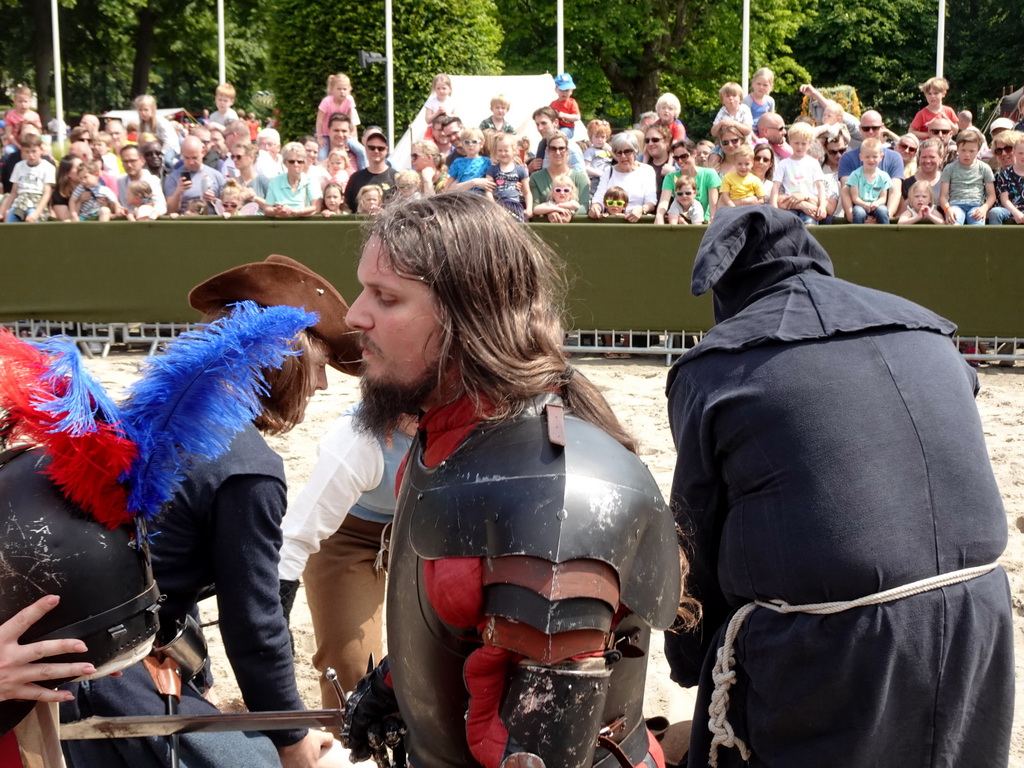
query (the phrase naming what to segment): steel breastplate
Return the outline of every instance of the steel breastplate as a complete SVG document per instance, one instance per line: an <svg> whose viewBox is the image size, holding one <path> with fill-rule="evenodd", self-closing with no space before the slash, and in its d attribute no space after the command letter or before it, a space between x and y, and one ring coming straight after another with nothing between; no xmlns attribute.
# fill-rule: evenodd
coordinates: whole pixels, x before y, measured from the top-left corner
<svg viewBox="0 0 1024 768"><path fill-rule="evenodd" d="M481 644L477 633L452 627L439 618L427 598L423 577L423 561L448 557L497 557L522 553L559 563L576 558L595 558L610 563L619 575L622 601L633 610L617 627L642 654L615 663L603 722L625 721L615 737L638 762L647 751L646 736L639 738L650 629L668 627L676 613L679 593L679 564L673 522L656 485L642 462L597 427L570 416L565 417L566 447L549 443L542 413L543 404L558 399L548 396L511 423L480 426L438 467L423 466L421 441L415 442L407 462L394 523L388 587L388 643L391 672L401 712L408 726L407 749L416 768L477 765L466 744L467 692L462 678L465 659ZM595 763L607 755L599 749Z"/></svg>

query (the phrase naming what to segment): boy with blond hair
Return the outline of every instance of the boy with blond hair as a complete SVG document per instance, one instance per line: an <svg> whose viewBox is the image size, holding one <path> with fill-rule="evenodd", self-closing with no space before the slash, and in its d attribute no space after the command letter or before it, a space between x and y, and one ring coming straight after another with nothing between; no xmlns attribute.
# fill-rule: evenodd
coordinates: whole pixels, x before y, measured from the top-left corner
<svg viewBox="0 0 1024 768"><path fill-rule="evenodd" d="M944 77L931 77L918 87L925 95L927 103L915 116L910 125L910 131L921 140L929 138L928 124L940 116L949 120L952 126L956 126L958 122L957 113L950 107L943 104L943 100L949 89L949 83Z"/></svg>
<svg viewBox="0 0 1024 768"><path fill-rule="evenodd" d="M826 198L823 173L820 163L807 152L815 140L814 129L806 123L794 123L787 134L793 155L778 162L774 176L770 199L770 203L773 207L794 211L807 226L816 224L826 217Z"/></svg>
<svg viewBox="0 0 1024 768"><path fill-rule="evenodd" d="M984 225L989 212L995 204L996 199L994 174L990 167L977 159L984 140L980 132L974 128L968 128L956 136L957 161L948 163L943 169L941 175L940 207L948 224L963 225Z"/></svg>
<svg viewBox="0 0 1024 768"><path fill-rule="evenodd" d="M238 119L236 111L232 108L236 97L236 92L234 86L229 83L222 83L215 88L215 102L217 109L209 116L209 120L225 127L230 123Z"/></svg>
<svg viewBox="0 0 1024 768"><path fill-rule="evenodd" d="M765 202L766 196L763 186L759 178L752 173L754 154L753 149L747 144L742 144L736 150L733 157L734 170L725 174L721 182L719 202L730 207L760 204Z"/></svg>
<svg viewBox="0 0 1024 768"><path fill-rule="evenodd" d="M753 131L753 118L750 108L742 102L744 94L742 87L734 82L727 82L720 88L720 99L722 106L715 117L711 131L712 136L717 139L722 129L728 126L735 127L745 137L749 137Z"/></svg>
<svg viewBox="0 0 1024 768"><path fill-rule="evenodd" d="M881 141L875 138L864 139L859 151L862 165L854 170L846 180L846 186L850 188L850 192L853 205L852 224L864 224L869 216L874 216L878 224L888 224L890 220L890 213L886 204L892 185L892 180L889 174L879 168L883 154Z"/></svg>
<svg viewBox="0 0 1024 768"><path fill-rule="evenodd" d="M41 119L38 113L30 109L33 92L29 87L22 85L15 86L13 97L14 107L4 115L4 144L10 147L12 152L15 147L15 139L19 125L26 121L33 123L42 129Z"/></svg>
<svg viewBox="0 0 1024 768"><path fill-rule="evenodd" d="M11 175L12 189L0 204L0 220L7 223L24 222L29 223L37 221L47 208L55 185L56 175L54 165L42 159L42 141L39 135L33 133L20 137L21 159L15 166Z"/></svg>
<svg viewBox="0 0 1024 768"><path fill-rule="evenodd" d="M481 131L488 131L488 130L511 134L515 134L515 128L504 119L510 107L510 100L505 94L498 94L492 98L490 102L491 116L482 121L479 126Z"/></svg>

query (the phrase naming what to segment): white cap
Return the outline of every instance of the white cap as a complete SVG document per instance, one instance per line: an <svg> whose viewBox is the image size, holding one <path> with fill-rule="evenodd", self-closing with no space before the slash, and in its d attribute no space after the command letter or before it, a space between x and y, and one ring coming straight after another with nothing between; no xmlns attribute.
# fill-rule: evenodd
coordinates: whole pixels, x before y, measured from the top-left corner
<svg viewBox="0 0 1024 768"><path fill-rule="evenodd" d="M996 132L1002 130L1011 130L1014 128L1014 124L1010 119L1003 117L999 117L992 122L989 129L990 131L990 135L995 135Z"/></svg>

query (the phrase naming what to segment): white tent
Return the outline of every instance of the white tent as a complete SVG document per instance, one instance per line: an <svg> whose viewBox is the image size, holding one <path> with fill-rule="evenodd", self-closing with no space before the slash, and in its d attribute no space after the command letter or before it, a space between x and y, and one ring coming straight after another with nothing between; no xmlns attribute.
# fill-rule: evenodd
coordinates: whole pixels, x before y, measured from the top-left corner
<svg viewBox="0 0 1024 768"><path fill-rule="evenodd" d="M515 127L518 134L530 136L534 148L540 139L532 118L533 111L549 104L556 99L553 76L549 74L527 76L452 76L453 92L451 98L457 113L467 127L476 126L490 116L490 99L499 94L504 94L511 104L506 120ZM425 120L425 107L421 107L410 127L396 144L388 158L395 169L409 168L411 144L421 139L428 127ZM586 138L586 127L577 122L575 138Z"/></svg>
<svg viewBox="0 0 1024 768"><path fill-rule="evenodd" d="M121 120L126 126L128 122L139 122L138 114L136 110L132 109L124 110L110 110L100 116L105 119L110 118L115 118ZM184 111L184 108L176 107L177 108L158 109L157 113L159 117L167 118L177 113Z"/></svg>

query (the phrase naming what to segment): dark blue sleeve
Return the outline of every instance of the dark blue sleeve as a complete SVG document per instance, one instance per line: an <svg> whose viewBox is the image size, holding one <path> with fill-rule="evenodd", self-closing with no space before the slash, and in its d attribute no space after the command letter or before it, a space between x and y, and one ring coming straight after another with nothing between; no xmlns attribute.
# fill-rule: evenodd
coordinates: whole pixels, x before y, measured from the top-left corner
<svg viewBox="0 0 1024 768"><path fill-rule="evenodd" d="M724 483L719 475L712 429L713 419L702 394L689 379L684 366L675 377L668 394L670 427L677 450L677 460L670 500L671 508L681 534L681 545L689 561L690 569L685 583L686 594L700 601L702 608L702 618L697 628L690 631L667 631L665 637L665 653L670 666L673 680L685 687L696 685L705 659L720 626L724 624L731 610L718 581L718 553L727 506Z"/></svg>
<svg viewBox="0 0 1024 768"><path fill-rule="evenodd" d="M279 597L278 563L282 537L280 523L286 508L286 488L280 480L262 475L236 475L227 480L217 491L214 514L215 568L220 629L228 659L234 672L246 706L252 711L285 710L291 711L305 709L296 687L290 640ZM267 736L278 746L286 746L303 739L306 730L268 731Z"/></svg>
<svg viewBox="0 0 1024 768"><path fill-rule="evenodd" d="M858 152L848 151L841 157L838 169L838 177L841 179L850 175L860 165Z"/></svg>
<svg viewBox="0 0 1024 768"><path fill-rule="evenodd" d="M894 180L903 179L904 173L904 165L903 160L899 153L892 150L886 149L883 154L883 158L880 165L882 170L886 172Z"/></svg>

